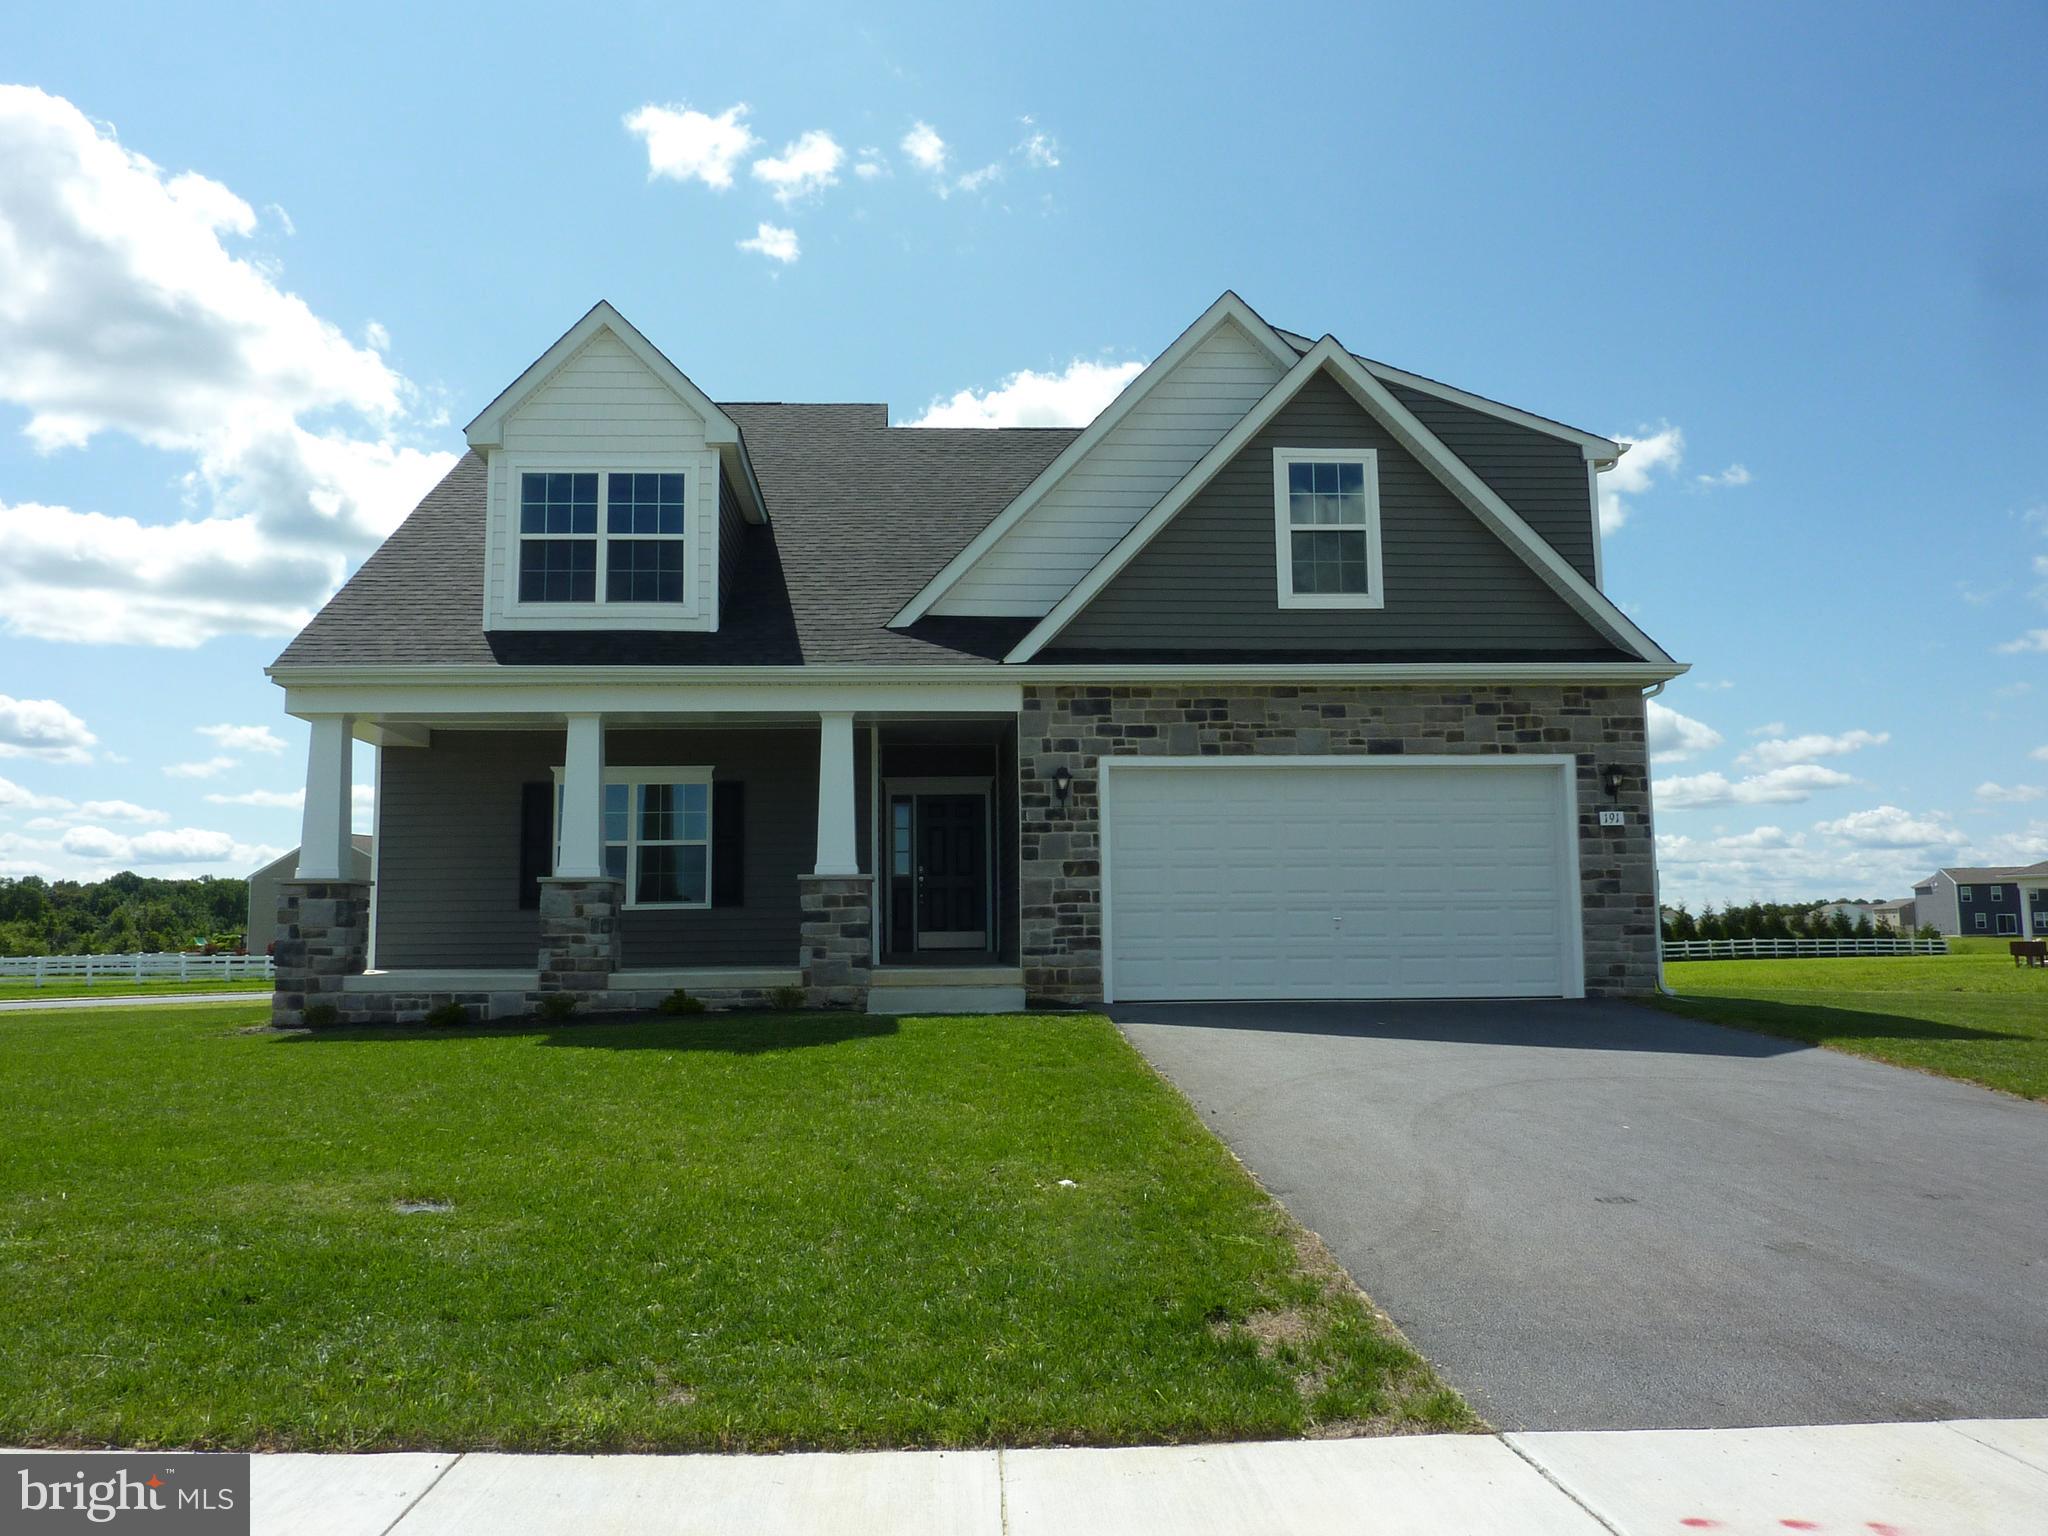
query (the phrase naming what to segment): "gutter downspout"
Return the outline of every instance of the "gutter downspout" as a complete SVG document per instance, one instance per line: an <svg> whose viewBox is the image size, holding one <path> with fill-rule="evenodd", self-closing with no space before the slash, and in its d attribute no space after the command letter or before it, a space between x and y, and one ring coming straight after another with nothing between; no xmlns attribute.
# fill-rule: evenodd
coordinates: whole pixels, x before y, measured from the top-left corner
<svg viewBox="0 0 2048 1536"><path fill-rule="evenodd" d="M1661 869L1657 853L1654 801L1649 781L1649 759L1646 721L1646 798L1649 802L1649 830L1651 841L1653 888L1657 942L1657 988L1660 995L1670 997L1676 995L1667 983L1665 975L1664 944L1662 932ZM1661 680L1646 690L1642 696L1646 704L1664 691L1667 683Z"/></svg>

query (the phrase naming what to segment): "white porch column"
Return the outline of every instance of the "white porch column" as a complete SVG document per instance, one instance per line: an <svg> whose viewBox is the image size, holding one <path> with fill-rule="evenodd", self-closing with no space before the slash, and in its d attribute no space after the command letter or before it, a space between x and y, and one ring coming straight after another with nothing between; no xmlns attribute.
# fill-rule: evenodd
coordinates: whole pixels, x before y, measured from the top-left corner
<svg viewBox="0 0 2048 1536"><path fill-rule="evenodd" d="M838 876L858 874L854 757L854 715L850 712L821 712L815 875Z"/></svg>
<svg viewBox="0 0 2048 1536"><path fill-rule="evenodd" d="M344 880L352 878L352 845L350 837L352 783L353 717L346 715L322 715L311 718L301 842L295 876L298 880Z"/></svg>
<svg viewBox="0 0 2048 1536"><path fill-rule="evenodd" d="M560 852L557 877L596 878L604 876L602 822L604 762L602 715L596 714L573 714L568 716L560 831Z"/></svg>

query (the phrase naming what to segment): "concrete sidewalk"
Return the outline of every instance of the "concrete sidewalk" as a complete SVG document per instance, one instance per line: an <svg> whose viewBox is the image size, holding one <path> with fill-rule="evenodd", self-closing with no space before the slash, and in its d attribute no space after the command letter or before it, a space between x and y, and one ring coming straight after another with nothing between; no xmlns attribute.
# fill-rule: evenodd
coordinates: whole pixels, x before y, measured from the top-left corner
<svg viewBox="0 0 2048 1536"><path fill-rule="evenodd" d="M1138 1448L746 1456L280 1455L254 1459L254 1531L282 1536L692 1536L899 1533L914 1536L1277 1536L1287 1533L1356 1533L1360 1536L1585 1536L1784 1535L1789 1530L1886 1536L2012 1536L2048 1526L2048 1419L1756 1429L1528 1433Z"/></svg>

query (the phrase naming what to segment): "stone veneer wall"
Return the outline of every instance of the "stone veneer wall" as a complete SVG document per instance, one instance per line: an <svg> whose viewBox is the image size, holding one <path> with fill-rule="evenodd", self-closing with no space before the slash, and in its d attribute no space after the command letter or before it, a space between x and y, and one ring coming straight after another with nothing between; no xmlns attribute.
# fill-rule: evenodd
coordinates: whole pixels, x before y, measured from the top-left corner
<svg viewBox="0 0 2048 1536"><path fill-rule="evenodd" d="M799 879L803 917L800 955L808 1001L811 1006L864 1008L871 976L872 876L863 874L847 876L803 875Z"/></svg>
<svg viewBox="0 0 2048 1536"><path fill-rule="evenodd" d="M279 881L274 949L273 1026L297 1026L306 1007L324 1002L343 1012L343 977L364 971L369 930L370 882L357 881L294 881Z"/></svg>
<svg viewBox="0 0 2048 1536"><path fill-rule="evenodd" d="M1643 696L1633 687L1530 686L1463 689L1269 685L1245 687L1026 686L1019 729L1022 905L1021 959L1029 996L1049 1002L1099 1002L1102 978L1097 759L1105 755L1157 756L1573 753L1576 757L1586 990L1590 996L1652 993L1657 985L1659 944ZM1068 806L1056 806L1051 779L1062 765L1075 776ZM1611 799L1601 783L1601 770L1612 763L1626 768L1626 783ZM1623 827L1599 827L1600 809L1623 810Z"/></svg>
<svg viewBox="0 0 2048 1536"><path fill-rule="evenodd" d="M616 879L549 876L540 880L539 988L544 992L597 993L608 987L612 973L620 967L621 945L620 913L625 899L625 882Z"/></svg>

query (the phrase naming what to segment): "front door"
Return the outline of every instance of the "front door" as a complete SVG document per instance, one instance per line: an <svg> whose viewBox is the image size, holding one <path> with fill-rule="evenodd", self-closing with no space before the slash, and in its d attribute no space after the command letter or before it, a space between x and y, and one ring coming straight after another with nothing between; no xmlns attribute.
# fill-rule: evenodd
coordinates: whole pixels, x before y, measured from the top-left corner
<svg viewBox="0 0 2048 1536"><path fill-rule="evenodd" d="M915 820L917 947L922 950L987 948L989 933L987 914L987 797L977 794L920 794L915 797Z"/></svg>

